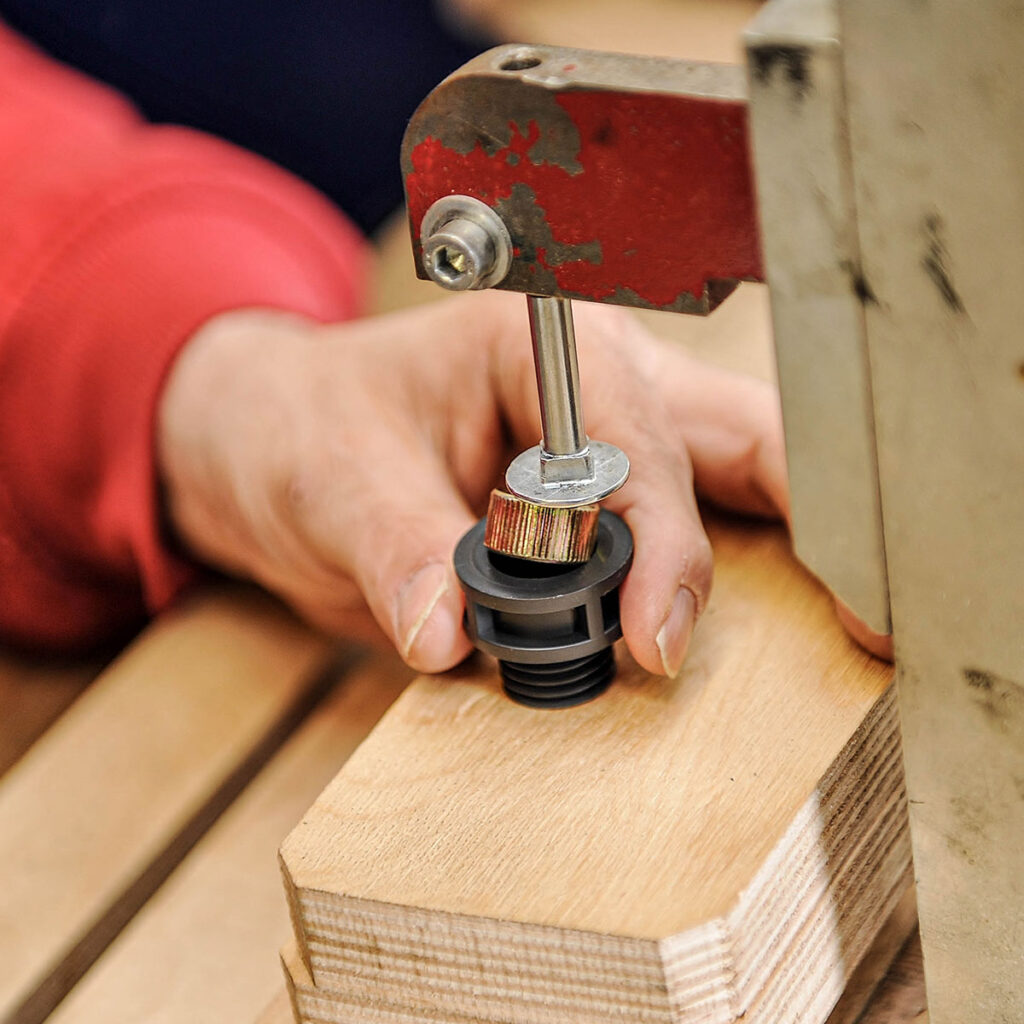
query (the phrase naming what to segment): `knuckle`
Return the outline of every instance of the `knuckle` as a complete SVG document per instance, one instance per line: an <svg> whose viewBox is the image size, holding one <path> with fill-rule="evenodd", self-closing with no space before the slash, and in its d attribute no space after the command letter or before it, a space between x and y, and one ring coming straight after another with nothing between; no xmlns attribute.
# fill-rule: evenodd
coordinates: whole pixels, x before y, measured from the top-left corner
<svg viewBox="0 0 1024 1024"><path fill-rule="evenodd" d="M706 606L711 591L713 579L713 555L710 543L705 536L690 540L684 560L680 584L691 590L694 595L697 614L702 614Z"/></svg>

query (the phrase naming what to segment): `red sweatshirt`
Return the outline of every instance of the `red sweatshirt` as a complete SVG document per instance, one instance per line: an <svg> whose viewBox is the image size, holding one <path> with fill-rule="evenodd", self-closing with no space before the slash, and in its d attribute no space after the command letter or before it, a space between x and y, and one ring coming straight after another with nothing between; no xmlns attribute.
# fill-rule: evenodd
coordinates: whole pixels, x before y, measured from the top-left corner
<svg viewBox="0 0 1024 1024"><path fill-rule="evenodd" d="M364 247L354 228L320 195L280 169L225 143L182 128L149 125L117 94L50 60L0 24L0 639L24 645L74 648L121 635L169 603L196 573L173 549L162 531L153 441L155 412L163 381L179 348L209 317L236 307L275 307L333 321L357 314L363 289Z"/></svg>

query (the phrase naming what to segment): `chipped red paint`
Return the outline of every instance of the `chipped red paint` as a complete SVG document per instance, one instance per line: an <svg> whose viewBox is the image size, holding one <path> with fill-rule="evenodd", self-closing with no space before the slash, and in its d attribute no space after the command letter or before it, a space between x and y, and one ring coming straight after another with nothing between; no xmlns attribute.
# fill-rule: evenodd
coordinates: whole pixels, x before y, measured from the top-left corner
<svg viewBox="0 0 1024 1024"><path fill-rule="evenodd" d="M708 282L717 279L763 279L747 138L747 111L744 103L682 96L583 90L563 92L556 98L578 129L580 144L574 173L551 162L534 163L529 156L541 133L536 121L531 121L525 135L511 123L509 143L489 157L480 144L463 155L430 136L414 148L406 184L412 222L417 225L434 199L456 192L477 197L492 206L511 195L513 185L527 185L543 210L554 242L570 245L600 242L601 262L573 259L554 266L547 262L547 251L537 248L537 262L554 273L559 289L583 297L606 301L619 289L628 289L653 306L670 306L683 292L700 296ZM540 246L542 239L514 239L520 245Z"/></svg>

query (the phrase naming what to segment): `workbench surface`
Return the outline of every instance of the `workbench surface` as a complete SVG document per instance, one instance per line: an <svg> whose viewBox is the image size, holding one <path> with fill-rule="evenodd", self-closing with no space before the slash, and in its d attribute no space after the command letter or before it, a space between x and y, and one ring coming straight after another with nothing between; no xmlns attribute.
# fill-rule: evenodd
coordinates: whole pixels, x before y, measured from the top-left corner
<svg viewBox="0 0 1024 1024"><path fill-rule="evenodd" d="M298 623L278 604L240 587L203 594L142 635L124 656L88 683L97 668L0 656L0 764L12 764L0 778L0 870L8 881L0 901L0 950L9 969L0 973L0 1021L41 1021L69 988L71 993L48 1019L66 1024L288 1019L287 1003L273 1001L282 984L277 952L291 934L276 859L277 845L412 676L393 654L334 647ZM861 1019L872 1024L925 1021L919 944L910 940ZM861 984L877 983L877 964Z"/></svg>

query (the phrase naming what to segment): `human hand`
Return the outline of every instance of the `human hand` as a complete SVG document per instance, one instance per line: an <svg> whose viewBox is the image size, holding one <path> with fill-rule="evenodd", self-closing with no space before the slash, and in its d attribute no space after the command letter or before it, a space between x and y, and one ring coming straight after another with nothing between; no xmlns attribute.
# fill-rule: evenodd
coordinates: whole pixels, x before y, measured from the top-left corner
<svg viewBox="0 0 1024 1024"><path fill-rule="evenodd" d="M873 630L853 612L851 608L838 598L835 598L835 605L838 617L843 626L854 640L862 647L874 655L890 662L894 661L894 643L892 634L877 633Z"/></svg>
<svg viewBox="0 0 1024 1024"><path fill-rule="evenodd" d="M332 632L365 634L375 621L413 668L437 672L455 665L471 650L461 625L464 602L450 562L456 542L480 514L512 455L536 443L542 428L523 296L485 291L391 315L324 327L277 311L238 311L213 318L190 340L175 364L161 400L157 448L172 522L184 544L200 559L273 589L309 620ZM653 673L677 674L712 581L711 551L698 514L693 488L721 505L767 517L787 513L785 462L777 394L768 384L712 367L657 339L624 310L578 302L574 307L587 433L621 447L632 459L632 477L605 505L625 518L635 537L635 561L620 593L624 638L637 662Z"/></svg>

